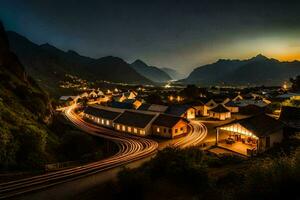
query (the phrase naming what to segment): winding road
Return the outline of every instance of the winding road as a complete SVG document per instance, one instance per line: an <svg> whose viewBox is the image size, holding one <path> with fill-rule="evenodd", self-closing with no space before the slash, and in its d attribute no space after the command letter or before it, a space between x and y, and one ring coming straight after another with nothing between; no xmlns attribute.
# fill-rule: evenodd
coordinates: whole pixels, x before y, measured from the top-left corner
<svg viewBox="0 0 300 200"><path fill-rule="evenodd" d="M81 130L92 135L104 138L116 143L119 148L118 152L112 156L108 158L81 166L40 175L0 184L0 199L12 197L33 191L40 190L60 184L68 182L120 166L148 157L155 154L158 148L158 142L149 139L122 133L106 128L94 125L83 120L74 112L77 104L66 108L63 112L66 118ZM185 137L179 139L171 145L181 147L185 147L199 144L203 140L207 133L206 127L198 121L191 121L191 132Z"/></svg>

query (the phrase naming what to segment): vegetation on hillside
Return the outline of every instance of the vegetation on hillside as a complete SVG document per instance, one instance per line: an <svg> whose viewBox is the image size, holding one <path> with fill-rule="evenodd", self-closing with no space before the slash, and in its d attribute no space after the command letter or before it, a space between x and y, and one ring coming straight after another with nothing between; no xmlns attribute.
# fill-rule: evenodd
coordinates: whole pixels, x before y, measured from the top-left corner
<svg viewBox="0 0 300 200"><path fill-rule="evenodd" d="M286 197L286 195L297 195L296 187L300 182L300 148L287 153L275 154L268 154L268 156L260 157L250 161L233 156L216 157L205 153L196 147L185 149L167 148L159 152L155 158L136 169L125 169L119 173L119 181L113 186L116 193L114 198L119 199L123 198L138 199L234 199L280 199ZM297 144L299 145L299 139Z"/></svg>

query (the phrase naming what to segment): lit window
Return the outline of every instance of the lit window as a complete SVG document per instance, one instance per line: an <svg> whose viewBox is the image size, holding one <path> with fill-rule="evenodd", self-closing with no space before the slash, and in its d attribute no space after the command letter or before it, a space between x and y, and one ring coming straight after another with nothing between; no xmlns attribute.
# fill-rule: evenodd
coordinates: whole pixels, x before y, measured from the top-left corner
<svg viewBox="0 0 300 200"><path fill-rule="evenodd" d="M157 132L160 132L160 128L157 128Z"/></svg>
<svg viewBox="0 0 300 200"><path fill-rule="evenodd" d="M133 132L134 130L134 133L137 133L137 128L134 128Z"/></svg>
<svg viewBox="0 0 300 200"><path fill-rule="evenodd" d="M117 125L117 130L120 130L120 125Z"/></svg>
<svg viewBox="0 0 300 200"><path fill-rule="evenodd" d="M110 125L110 124L109 120L106 120L106 125Z"/></svg>
<svg viewBox="0 0 300 200"><path fill-rule="evenodd" d="M102 118L101 123L104 124L104 120Z"/></svg>
<svg viewBox="0 0 300 200"><path fill-rule="evenodd" d="M97 122L100 123L100 119L98 117Z"/></svg>
<svg viewBox="0 0 300 200"><path fill-rule="evenodd" d="M140 134L143 135L145 135L145 131L144 130L140 130Z"/></svg>
<svg viewBox="0 0 300 200"><path fill-rule="evenodd" d="M122 131L125 131L126 129L126 127L124 126L122 126Z"/></svg>
<svg viewBox="0 0 300 200"><path fill-rule="evenodd" d="M131 127L128 127L128 132L131 132Z"/></svg>

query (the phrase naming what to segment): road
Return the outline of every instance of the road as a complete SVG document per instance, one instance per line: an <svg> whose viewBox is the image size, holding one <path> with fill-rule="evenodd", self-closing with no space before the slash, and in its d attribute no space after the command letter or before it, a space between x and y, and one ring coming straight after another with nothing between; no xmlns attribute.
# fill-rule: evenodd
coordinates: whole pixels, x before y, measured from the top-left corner
<svg viewBox="0 0 300 200"><path fill-rule="evenodd" d="M108 158L81 166L62 170L56 172L48 173L32 177L0 184L0 199L17 196L22 194L44 189L59 185L70 185L70 182L75 183L79 179L83 179L99 173L105 171L105 173L110 169L112 169L147 158L156 153L158 147L158 143L152 140L122 133L109 129L94 125L83 120L74 112L76 104L65 109L64 112L65 117L71 121L76 127L87 133L113 141L118 145L119 151L114 155ZM191 132L186 137L178 139L171 145L182 147L199 144L204 138L207 131L204 125L198 122L194 121L191 124ZM47 194L47 190L43 194ZM85 181L86 186L87 181ZM117 174L116 170L115 174Z"/></svg>
<svg viewBox="0 0 300 200"><path fill-rule="evenodd" d="M206 126L202 123L198 121L194 120L191 120L190 125L191 130L189 134L187 136L180 138L174 142L171 143L171 145L178 147L184 148L190 146L194 146L200 144L207 135L207 130Z"/></svg>

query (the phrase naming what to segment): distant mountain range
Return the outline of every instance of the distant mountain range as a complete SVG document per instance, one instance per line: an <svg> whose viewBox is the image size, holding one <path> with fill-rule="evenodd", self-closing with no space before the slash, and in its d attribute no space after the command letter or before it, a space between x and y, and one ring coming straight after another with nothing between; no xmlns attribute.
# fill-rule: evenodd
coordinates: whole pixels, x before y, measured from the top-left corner
<svg viewBox="0 0 300 200"><path fill-rule="evenodd" d="M178 80L184 78L184 75L181 74L175 70L170 68L165 67L160 69L162 70L168 74L173 80Z"/></svg>
<svg viewBox="0 0 300 200"><path fill-rule="evenodd" d="M137 60L131 64L131 67L138 72L138 73L151 80L154 82L159 82L157 83L164 82L168 81L172 79L169 74L164 71L163 70L158 68L159 67L151 66L147 65L146 63L140 60Z"/></svg>
<svg viewBox="0 0 300 200"><path fill-rule="evenodd" d="M199 84L204 86L225 84L230 85L264 85L268 86L273 85L282 85L283 81L288 81L290 77L293 77L300 74L300 61L286 62L281 62L275 59L268 58L260 54L256 56L247 60L230 60L220 59L215 63L202 66L194 69L186 79L181 80L181 82L189 84Z"/></svg>
<svg viewBox="0 0 300 200"><path fill-rule="evenodd" d="M152 84L153 82L136 72L130 65L120 58L111 56L95 59L79 55L79 54L74 51L63 51L49 44L38 45L30 41L26 38L14 32L8 31L7 33L12 52L16 53L29 74L39 81L42 86L49 89L57 87L58 81L63 79L66 74L72 74L91 81L100 80L105 80L115 82L133 83L142 84Z"/></svg>

